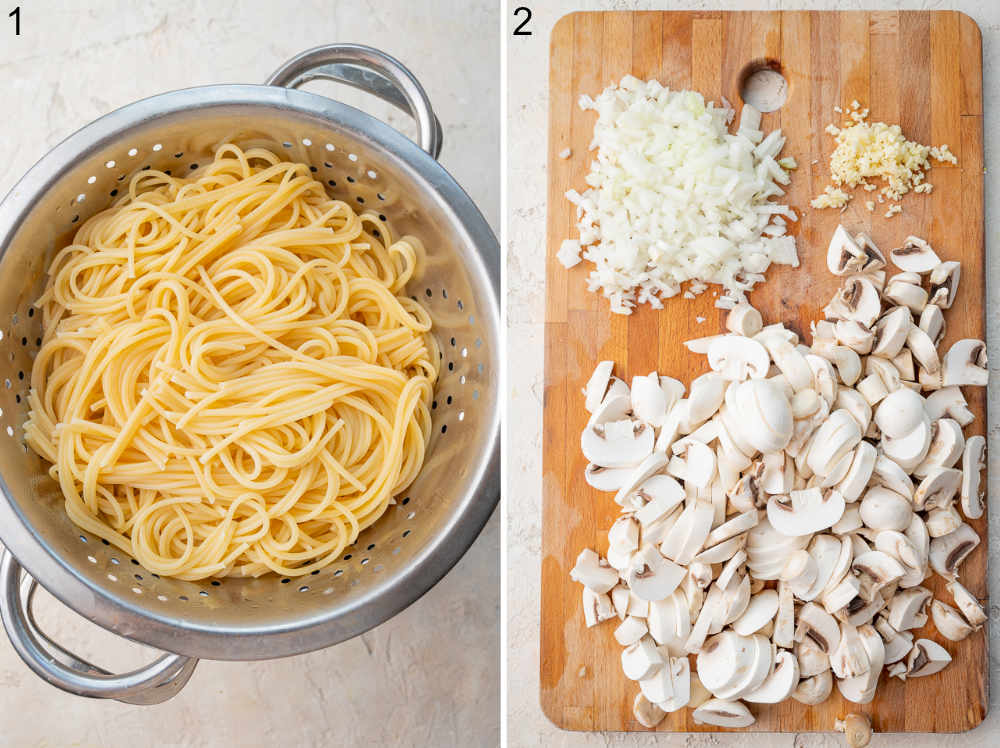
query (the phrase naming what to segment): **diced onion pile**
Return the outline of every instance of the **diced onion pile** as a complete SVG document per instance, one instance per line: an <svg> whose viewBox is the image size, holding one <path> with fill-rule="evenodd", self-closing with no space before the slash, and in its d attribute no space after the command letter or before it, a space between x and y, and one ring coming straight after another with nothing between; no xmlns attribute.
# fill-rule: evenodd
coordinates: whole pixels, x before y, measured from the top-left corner
<svg viewBox="0 0 1000 748"><path fill-rule="evenodd" d="M682 292L681 284L690 281L685 296L700 293L712 282L725 290L716 305L729 309L744 298L772 263L798 266L795 239L786 235L786 219L797 219L793 210L770 199L785 194L780 185L789 184L787 170L796 167L793 158L778 158L785 141L779 129L765 136L760 128L760 113L744 104L739 131L730 134L727 127L734 114L730 108L707 104L701 94L691 91L672 91L658 83L627 76L594 99L583 95L579 106L598 112L591 149L597 149L583 194L571 189L565 196L577 206L579 240L565 240L557 256L567 268L577 263L581 255L595 265L588 282L590 290L601 290L615 313L629 314L638 303L662 308L661 300Z"/></svg>

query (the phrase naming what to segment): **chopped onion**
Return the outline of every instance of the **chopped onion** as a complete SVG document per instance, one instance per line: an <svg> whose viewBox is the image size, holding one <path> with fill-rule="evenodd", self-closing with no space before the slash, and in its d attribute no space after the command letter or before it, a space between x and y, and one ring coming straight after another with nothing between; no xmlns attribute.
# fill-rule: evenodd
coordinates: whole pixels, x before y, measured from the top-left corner
<svg viewBox="0 0 1000 748"><path fill-rule="evenodd" d="M796 221L796 215L788 207L767 201L781 196L794 160L778 158L786 140L779 129L765 135L760 129L760 113L748 105L743 106L740 129L734 134L727 130L734 111L706 103L701 94L691 91L672 91L658 83L627 76L594 99L582 95L579 106L598 112L592 147L598 150L586 180L590 188L581 194L572 189L565 195L577 208L579 244L584 246L583 257L596 265L587 280L590 290L603 292L615 313L629 314L637 303L662 308L661 299L679 294L682 282L699 281L687 290L697 295L710 283L722 284L725 292L716 305L740 302L772 263L798 265L795 239L787 235L783 216ZM558 257L564 264L574 256L564 243Z"/></svg>

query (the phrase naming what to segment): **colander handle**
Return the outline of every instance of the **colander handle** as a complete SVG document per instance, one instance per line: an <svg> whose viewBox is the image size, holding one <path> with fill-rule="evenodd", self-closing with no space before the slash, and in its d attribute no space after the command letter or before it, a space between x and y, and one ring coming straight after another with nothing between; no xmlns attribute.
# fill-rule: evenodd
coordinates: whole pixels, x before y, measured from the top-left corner
<svg viewBox="0 0 1000 748"><path fill-rule="evenodd" d="M197 663L196 659L180 655L166 653L149 665L123 674L114 674L77 656L51 640L39 627L33 613L33 600L37 584L5 549L0 556L0 617L15 650L33 672L52 685L64 691L85 697L114 699L127 703L144 705L160 703L175 696L188 681Z"/></svg>
<svg viewBox="0 0 1000 748"><path fill-rule="evenodd" d="M325 79L346 84L376 96L410 114L417 122L417 144L437 160L441 150L443 140L442 129L424 89L410 71L396 59L372 47L354 44L332 44L317 47L301 53L284 64L269 77L265 84L292 88L296 88L312 80Z"/></svg>

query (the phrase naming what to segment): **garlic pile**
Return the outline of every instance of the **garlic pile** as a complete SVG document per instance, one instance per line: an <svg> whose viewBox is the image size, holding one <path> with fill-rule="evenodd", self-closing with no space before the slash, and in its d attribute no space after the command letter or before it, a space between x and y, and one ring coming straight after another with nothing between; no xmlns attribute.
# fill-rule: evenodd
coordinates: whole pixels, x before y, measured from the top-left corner
<svg viewBox="0 0 1000 748"><path fill-rule="evenodd" d="M903 271L887 278L885 258L869 237L838 227L828 250L828 269L845 280L814 327L811 348L780 323L764 326L760 314L744 302L728 314L728 333L687 342L689 350L706 354L712 371L692 380L688 394L680 381L654 374L634 377L631 387L613 375L613 362L600 362L585 388L586 408L592 415L581 439L589 485L614 493L622 513L610 529L606 559L589 548L580 553L570 576L583 585L583 610L588 627L616 617L623 671L640 685L633 709L638 722L653 728L666 714L689 705L697 722L728 727L746 727L755 721L745 703L777 703L790 697L808 705L824 702L835 684L846 699L860 704L872 701L882 669L901 679L938 673L952 658L943 646L912 634L931 617L940 636L958 642L983 625L986 613L957 577L961 564L981 540L963 518L977 519L984 512L981 478L986 446L984 437L962 435L973 419L960 387L987 385L986 352L981 340L959 340L941 357L945 310L953 303L961 276L958 262L942 262L927 242L912 236L889 257ZM932 570L946 579L953 606L921 586Z"/></svg>

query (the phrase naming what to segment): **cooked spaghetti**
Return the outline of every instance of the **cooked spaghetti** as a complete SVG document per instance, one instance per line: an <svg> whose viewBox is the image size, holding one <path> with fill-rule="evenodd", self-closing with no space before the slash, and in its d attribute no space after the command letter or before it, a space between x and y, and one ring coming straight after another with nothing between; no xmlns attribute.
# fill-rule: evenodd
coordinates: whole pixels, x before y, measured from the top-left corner
<svg viewBox="0 0 1000 748"><path fill-rule="evenodd" d="M403 291L423 262L423 247L414 237L392 238L390 227L374 213L356 214L348 204L331 198L305 164L285 162L269 150L220 146L213 161L183 180L152 169L137 173L124 196L82 225L71 244L54 256L39 307L45 334L31 373L30 412L25 428L27 444L50 463L72 522L133 555L149 571L188 580L231 575L303 575L335 561L364 528L374 523L421 469L430 432L430 404L440 362L428 312Z"/></svg>

